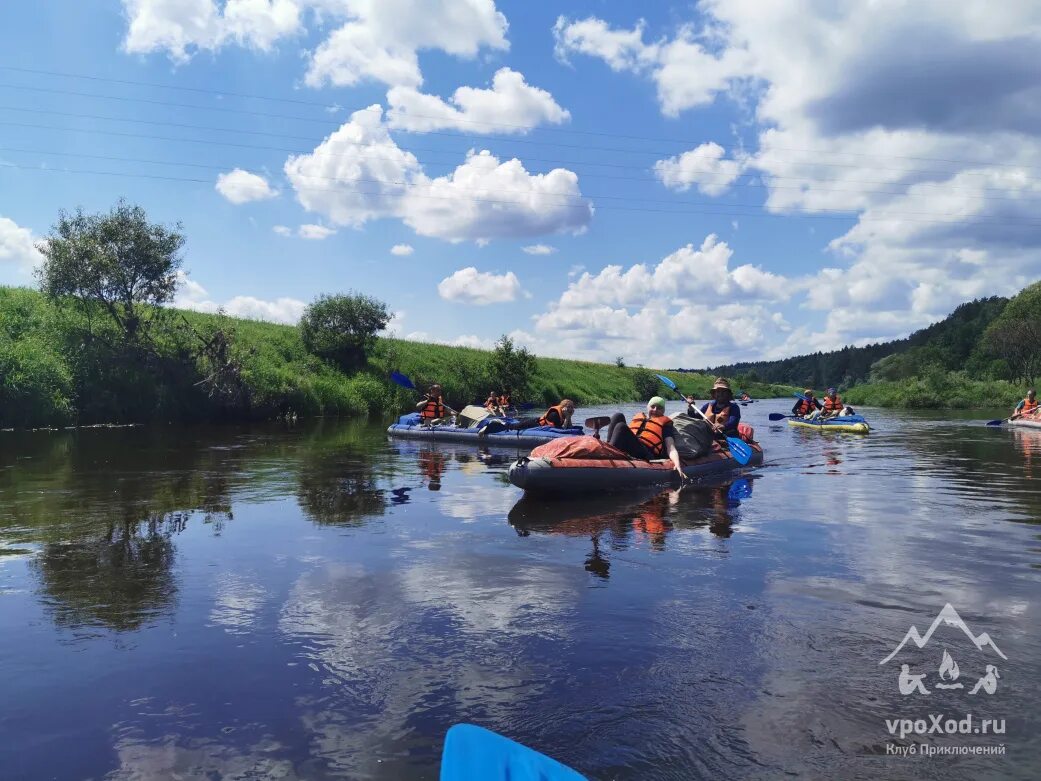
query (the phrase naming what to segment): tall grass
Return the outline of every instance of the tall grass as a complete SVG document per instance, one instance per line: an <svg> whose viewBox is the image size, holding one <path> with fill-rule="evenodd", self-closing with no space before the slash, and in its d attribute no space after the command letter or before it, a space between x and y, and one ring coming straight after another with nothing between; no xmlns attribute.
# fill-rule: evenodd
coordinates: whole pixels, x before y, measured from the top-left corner
<svg viewBox="0 0 1041 781"><path fill-rule="evenodd" d="M124 344L101 312L88 313L74 306L56 306L35 290L0 287L0 427L30 427L119 422L261 419L294 414L303 417L326 416L393 415L413 408L418 396L389 381L392 370L408 376L420 389L435 381L443 384L448 402L454 406L484 399L491 386L491 352L468 348L381 338L367 366L351 375L307 352L295 326L169 309L163 327L156 330L149 348ZM516 400L546 406L567 397L582 405L638 400L634 369L605 364L555 358L537 358L532 398ZM207 392L209 368L198 354L200 338L209 339L219 328L229 337L230 355L241 367L242 395L232 400ZM684 393L707 399L712 377L691 373L668 373ZM741 386L755 396L787 395L792 388L751 383Z"/></svg>

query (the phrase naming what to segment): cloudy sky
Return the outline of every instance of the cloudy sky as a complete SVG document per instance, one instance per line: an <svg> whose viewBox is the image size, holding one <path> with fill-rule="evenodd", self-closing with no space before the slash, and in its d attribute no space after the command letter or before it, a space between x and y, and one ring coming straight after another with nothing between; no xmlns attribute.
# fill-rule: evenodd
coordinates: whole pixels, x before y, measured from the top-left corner
<svg viewBox="0 0 1041 781"><path fill-rule="evenodd" d="M543 3L497 0L43 0L0 5L0 284L28 284L38 256L34 248L62 208L107 209L120 195L144 206L154 220L182 223L188 239L181 305L291 322L317 293L359 290L389 302L398 336L484 346L506 331L539 353L682 367L792 354L902 336L977 296L1011 293L1041 276L1041 4L1034 2L708 0L698 3L576 2Z"/></svg>

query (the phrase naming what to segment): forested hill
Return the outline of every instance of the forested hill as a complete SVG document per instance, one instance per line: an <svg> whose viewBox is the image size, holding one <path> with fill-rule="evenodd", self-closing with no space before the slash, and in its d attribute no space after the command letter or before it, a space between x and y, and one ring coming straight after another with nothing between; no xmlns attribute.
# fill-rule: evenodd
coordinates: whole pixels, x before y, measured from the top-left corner
<svg viewBox="0 0 1041 781"><path fill-rule="evenodd" d="M913 333L904 339L858 347L845 347L840 350L802 355L773 361L744 362L705 369L709 373L733 376L739 375L760 381L819 388L829 385L849 386L870 380L873 365L885 358L917 348L927 351L929 360L948 370L964 368L987 327L1004 311L1009 299L1001 297L990 297L963 304L945 319Z"/></svg>

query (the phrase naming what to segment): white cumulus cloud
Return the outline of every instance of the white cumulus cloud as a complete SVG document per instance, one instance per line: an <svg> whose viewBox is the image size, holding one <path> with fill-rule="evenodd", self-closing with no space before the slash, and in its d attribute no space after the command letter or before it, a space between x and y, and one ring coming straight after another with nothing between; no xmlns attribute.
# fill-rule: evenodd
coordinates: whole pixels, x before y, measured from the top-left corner
<svg viewBox="0 0 1041 781"><path fill-rule="evenodd" d="M393 255L401 257L410 256L414 253L414 248L408 244L397 244L391 247L390 252Z"/></svg>
<svg viewBox="0 0 1041 781"><path fill-rule="evenodd" d="M317 224L302 224L298 230L298 235L302 238L308 240L322 240L330 236L334 235L336 231L327 227Z"/></svg>
<svg viewBox="0 0 1041 781"><path fill-rule="evenodd" d="M303 80L309 86L350 86L366 80L414 87L423 83L418 61L419 51L437 51L472 60L482 48L505 51L509 45L506 38L507 20L491 0L222 0L122 0L128 25L122 48L137 55L163 51L176 63L185 63L198 51L217 51L226 46L237 45L268 52L281 41L311 34L321 39L315 48L306 52L308 67ZM333 30L326 34L327 23Z"/></svg>
<svg viewBox="0 0 1041 781"><path fill-rule="evenodd" d="M388 106L387 118L389 127L417 132L454 128L473 132L498 133L523 133L542 124L559 124L570 120L570 113L558 105L550 93L526 83L522 74L505 67L495 73L490 90L463 86L457 89L448 102L436 96L422 93L412 87L399 86L391 88L387 93Z"/></svg>
<svg viewBox="0 0 1041 781"><path fill-rule="evenodd" d="M691 25L682 25L673 39L644 43L644 25L641 21L633 29L614 29L606 22L594 17L573 21L561 15L554 26L555 50L558 58L566 61L569 55L575 53L600 58L614 70L647 75L655 82L662 111L669 116L677 116L681 111L711 103L717 94L730 88L732 82L747 77L750 66L748 54L743 48L727 47L717 52Z"/></svg>
<svg viewBox="0 0 1041 781"><path fill-rule="evenodd" d="M338 5L344 10L348 20L319 45L311 57L305 80L309 86L317 87L327 84L340 87L353 85L363 81L375 81L391 85L418 86L423 81L418 62L418 52L422 50L439 50L458 57L472 58L484 47L504 51L509 47L505 35L508 26L505 16L496 9L493 0L343 0Z"/></svg>
<svg viewBox="0 0 1041 781"><path fill-rule="evenodd" d="M740 160L724 159L725 151L719 144L710 141L680 155L657 161L654 166L655 174L666 187L679 191L687 191L693 184L706 195L715 196L724 193L742 172L743 164Z"/></svg>
<svg viewBox="0 0 1041 781"><path fill-rule="evenodd" d="M264 177L236 167L232 172L218 174L215 189L225 198L233 204L241 204L253 201L270 199L276 197L278 193L270 185Z"/></svg>
<svg viewBox="0 0 1041 781"><path fill-rule="evenodd" d="M12 278L20 279L26 276L38 265L43 261L43 257L37 248L32 233L28 228L22 227L9 218L0 216L0 271L8 270L13 272Z"/></svg>
<svg viewBox="0 0 1041 781"><path fill-rule="evenodd" d="M765 191L765 209L778 215L844 215L856 224L826 238L822 249L832 254L812 283L801 281L806 315L817 322L805 332L832 346L892 338L944 317L960 302L983 295L1010 294L1041 275L1041 230L1035 216L1041 197L1033 183L1041 163L1041 113L1036 74L1036 54L1041 48L1041 7L1035 3L1007 3L880 0L865 14L863 4L849 1L821 4L797 0L704 0L687 23L652 36L644 23L618 27L596 18L558 21L555 31L558 56L576 61L580 55L597 57L614 69L653 81L662 114L693 113L719 100L731 100L758 134L757 145L739 161ZM696 186L707 194L706 182L734 182L735 169L710 146L712 160L675 158L659 163L655 173L670 187ZM712 170L717 176L695 174L693 168Z"/></svg>
<svg viewBox="0 0 1041 781"><path fill-rule="evenodd" d="M536 244L522 247L522 251L530 255L547 255L555 253L558 250L553 246L542 244Z"/></svg>
<svg viewBox="0 0 1041 781"><path fill-rule="evenodd" d="M216 50L230 42L268 51L280 38L295 35L301 31L300 10L306 4L300 0L227 0L221 8L212 0L122 0L129 24L123 46L127 52L141 54L165 50L175 62L184 63L197 50Z"/></svg>
<svg viewBox="0 0 1041 781"><path fill-rule="evenodd" d="M733 250L712 234L698 246L688 244L651 265L640 263L631 266L609 265L596 273L586 272L574 277L558 300L534 319L534 332L516 331L517 340L539 354L573 356L604 361L622 352L651 367L685 366L692 367L754 357L783 337L790 327L779 308L801 284L747 263L731 267Z"/></svg>
<svg viewBox="0 0 1041 781"><path fill-rule="evenodd" d="M455 242L466 240L484 242L498 238L522 237L584 230L593 216L593 205L581 195L576 173L558 168L543 174L530 174L518 159L502 161L488 152L471 152L464 163L448 174L433 178L427 177L416 157L396 145L383 121L381 106L375 105L354 113L348 121L325 139L309 154L291 156L283 167L301 205L338 225L358 226L377 218L400 218L419 235L432 236Z"/></svg>
<svg viewBox="0 0 1041 781"><path fill-rule="evenodd" d="M476 305L486 305L514 301L522 291L520 281L512 271L501 275L478 271L474 266L458 270L438 284L438 294L445 300Z"/></svg>
<svg viewBox="0 0 1041 781"><path fill-rule="evenodd" d="M272 229L274 233L280 236L287 237L292 236L292 229L287 226L283 225L275 225Z"/></svg>

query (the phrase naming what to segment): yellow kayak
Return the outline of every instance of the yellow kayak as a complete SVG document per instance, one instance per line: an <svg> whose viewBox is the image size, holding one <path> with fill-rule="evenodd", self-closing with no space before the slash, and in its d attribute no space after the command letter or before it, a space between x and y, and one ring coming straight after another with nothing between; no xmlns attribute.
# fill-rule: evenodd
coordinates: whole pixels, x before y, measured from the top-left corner
<svg viewBox="0 0 1041 781"><path fill-rule="evenodd" d="M787 421L789 426L814 429L822 431L865 434L869 432L870 428L866 420L861 415L852 415L850 416L841 416L830 418L824 420L799 418L791 418Z"/></svg>

